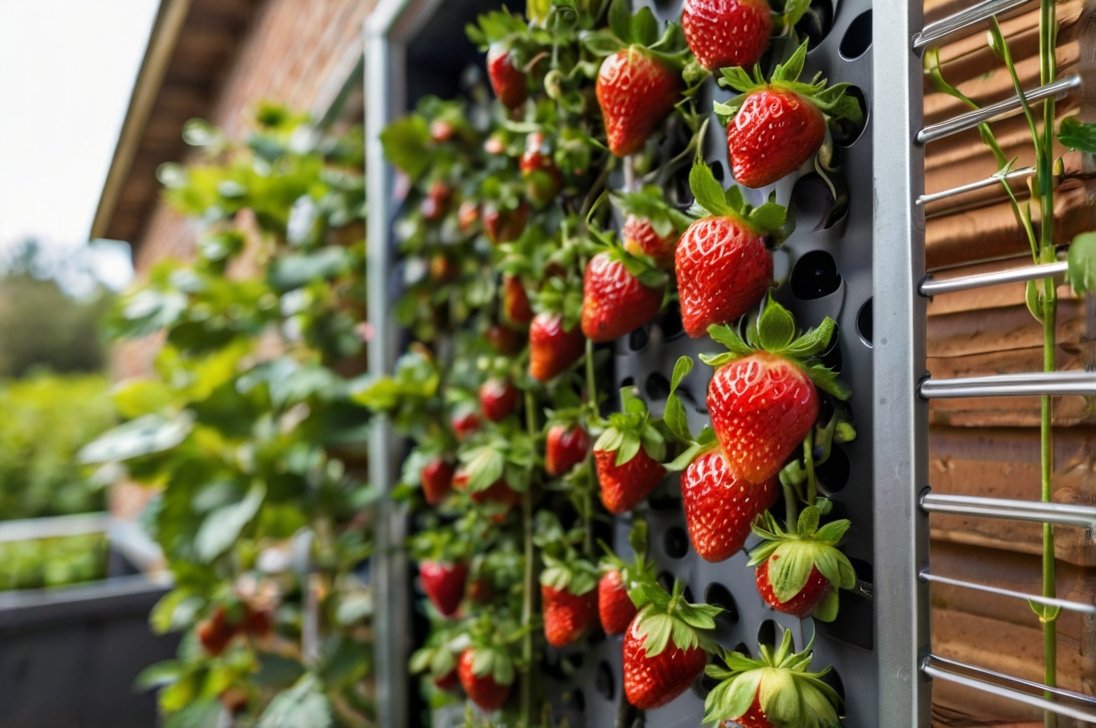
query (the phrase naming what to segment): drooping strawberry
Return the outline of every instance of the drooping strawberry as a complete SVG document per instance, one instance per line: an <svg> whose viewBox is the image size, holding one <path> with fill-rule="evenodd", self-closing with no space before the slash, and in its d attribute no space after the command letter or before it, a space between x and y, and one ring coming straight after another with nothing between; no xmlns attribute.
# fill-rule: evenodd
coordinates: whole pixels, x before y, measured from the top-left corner
<svg viewBox="0 0 1096 728"><path fill-rule="evenodd" d="M556 647L561 647L577 642L597 621L597 579L595 567L586 560L572 557L562 560L545 555L544 559L546 567L540 578L545 637L548 643Z"/></svg>
<svg viewBox="0 0 1096 728"><path fill-rule="evenodd" d="M682 503L690 542L701 557L710 562L724 561L743 547L755 518L772 506L780 493L775 477L754 485L736 475L721 452L717 449L702 454L689 465L681 476Z"/></svg>
<svg viewBox="0 0 1096 728"><path fill-rule="evenodd" d="M605 508L614 515L619 515L631 509L646 497L659 484L666 471L660 462L665 454L665 437L650 419L647 405L627 387L621 390L621 411L609 416L607 426L594 445L594 452L600 498Z"/></svg>
<svg viewBox="0 0 1096 728"><path fill-rule="evenodd" d="M545 446L545 470L550 477L559 477L567 473L576 465L585 459L590 447L591 441L585 429L577 423L567 424L557 422L549 427L546 435Z"/></svg>
<svg viewBox="0 0 1096 728"><path fill-rule="evenodd" d="M199 622L196 629L197 638L207 654L214 656L220 655L226 648L238 631L238 626L229 622L227 611L224 605L217 605L212 614Z"/></svg>
<svg viewBox="0 0 1096 728"><path fill-rule="evenodd" d="M658 24L649 8L644 8L632 16L626 0L614 0L609 12L610 33L609 42L602 49L615 48L601 64L595 87L596 96L601 109L609 148L614 155L622 157L639 150L680 99L682 88L680 61L674 56L670 47L675 39L680 43L677 26L670 24L662 39L658 38Z"/></svg>
<svg viewBox="0 0 1096 728"><path fill-rule="evenodd" d="M676 581L671 595L656 585L645 584L642 590L646 602L627 629L623 645L624 690L628 703L643 710L650 710L666 704L682 694L704 670L711 642L704 632L715 628L714 618L722 611L717 607L687 603L683 597L683 586Z"/></svg>
<svg viewBox="0 0 1096 728"><path fill-rule="evenodd" d="M561 171L552 158L552 150L544 133L540 131L534 131L527 136L524 151L519 161L519 167L523 178L526 198L537 208L542 208L555 199L563 185L563 177Z"/></svg>
<svg viewBox="0 0 1096 728"><path fill-rule="evenodd" d="M680 236L693 219L673 208L665 201L663 190L656 186L648 186L638 191L624 194L613 194L614 205L625 215L620 235L623 247L629 254L649 256L660 269L672 270L674 266L674 256Z"/></svg>
<svg viewBox="0 0 1096 728"><path fill-rule="evenodd" d="M739 652L721 653L727 669L714 664L706 669L707 676L720 681L706 697L704 724L721 725L736 725L742 728L837 728L841 725L837 710L841 701L836 691L822 679L829 671L828 667L818 672L809 671L813 655L810 644L801 652L793 653L794 646L790 630L785 630L780 644L776 649L766 644L759 645L759 658L755 660Z"/></svg>
<svg viewBox="0 0 1096 728"><path fill-rule="evenodd" d="M523 328L532 321L533 313L527 292L520 278L514 275L504 275L502 281L502 312L504 319L513 325Z"/></svg>
<svg viewBox="0 0 1096 728"><path fill-rule="evenodd" d="M812 616L821 621L829 622L836 618L839 604L838 589L852 589L856 583L856 575L849 559L836 547L851 525L845 518L820 526L820 510L814 505L803 508L793 529L785 530L769 512L755 527L754 531L763 541L752 550L749 565L757 567L755 578L759 594L773 609L800 617Z"/></svg>
<svg viewBox="0 0 1096 728"><path fill-rule="evenodd" d="M616 568L608 568L603 571L598 583L598 612L601 625L606 634L623 634L638 611L630 597L620 569Z"/></svg>
<svg viewBox="0 0 1096 728"><path fill-rule="evenodd" d="M754 209L746 204L739 189L733 186L725 191L705 164L696 164L690 174L690 185L697 202L711 214L692 223L681 237L674 257L683 328L690 337L702 337L710 325L730 322L740 317L760 300L772 282L773 260L766 246L766 236L778 240L788 232L784 228L787 218L787 209L770 201Z"/></svg>
<svg viewBox="0 0 1096 728"><path fill-rule="evenodd" d="M436 180L430 185L427 195L421 203L420 210L424 218L428 221L436 221L442 218L447 211L453 192L452 187L442 180Z"/></svg>
<svg viewBox="0 0 1096 728"><path fill-rule="evenodd" d="M620 249L615 247L596 254L588 263L584 276L582 316L581 322L583 334L593 342L605 342L618 338L647 323L655 317L661 307L663 296L665 275Z"/></svg>
<svg viewBox="0 0 1096 728"><path fill-rule="evenodd" d="M456 689L459 685L459 678L457 666L460 650L456 648L460 643L459 635L448 628L433 630L427 643L412 654L409 663L409 671L413 674L428 673L435 687L440 690L447 691Z"/></svg>
<svg viewBox="0 0 1096 728"><path fill-rule="evenodd" d="M462 562L427 561L419 564L419 573L423 588L430 600L442 615L448 617L456 613L464 593L464 587L467 574L467 565Z"/></svg>
<svg viewBox="0 0 1096 728"><path fill-rule="evenodd" d="M720 83L740 93L729 102L715 104L716 113L727 123L728 154L735 180L741 185L756 188L771 184L797 169L819 151L825 138L827 124L841 120L859 122L864 113L855 97L845 94L850 84L827 85L827 80L817 73L808 84L798 80L803 70L808 47L806 40L785 63L777 67L767 82L756 67L753 79L743 68L724 68Z"/></svg>
<svg viewBox="0 0 1096 728"><path fill-rule="evenodd" d="M510 109L514 109L522 105L528 97L527 78L523 70L516 64L512 51L503 44L493 44L488 51L486 61L489 81L496 96L503 105Z"/></svg>
<svg viewBox="0 0 1096 728"><path fill-rule="evenodd" d="M429 505L437 505L448 495L452 488L452 481L455 470L455 466L449 461L441 457L434 457L421 470L420 477L424 498Z"/></svg>
<svg viewBox="0 0 1096 728"><path fill-rule="evenodd" d="M500 422L515 412L519 401L520 393L510 380L497 377L492 377L484 381L478 391L478 397L483 415L492 422Z"/></svg>
<svg viewBox="0 0 1096 728"><path fill-rule="evenodd" d="M701 66L714 72L723 67L752 67L760 58L767 46L772 32L771 9L767 0L683 0L681 21L685 39Z"/></svg>
<svg viewBox="0 0 1096 728"><path fill-rule="evenodd" d="M461 684L469 698L482 710L488 712L496 711L504 705L510 693L514 677L514 669L512 660L507 653L498 648L487 646L473 646L463 651L459 657L458 672Z"/></svg>
<svg viewBox="0 0 1096 728"><path fill-rule="evenodd" d="M608 550L600 565L600 578L598 584L598 608L601 625L606 634L624 634L638 610L637 603L644 604L645 596L644 585L658 587L652 563L647 559L648 533L646 521L637 518L627 539L635 555L633 562L625 563L614 553Z"/></svg>
<svg viewBox="0 0 1096 728"><path fill-rule="evenodd" d="M451 427L458 441L463 441L479 429L480 422L478 416L474 410L468 409L460 412L454 415L451 420Z"/></svg>
<svg viewBox="0 0 1096 728"><path fill-rule="evenodd" d="M530 350L529 372L532 377L540 381L547 381L559 375L581 357L585 348L585 339L577 322L568 327L563 314L544 311L535 316L530 326L529 342Z"/></svg>
<svg viewBox="0 0 1096 728"><path fill-rule="evenodd" d="M515 241L520 238L525 229L528 220L529 210L528 203L523 200L512 203L501 201L491 200L484 203L482 207L482 213L485 233L490 241L496 245Z"/></svg>
<svg viewBox="0 0 1096 728"><path fill-rule="evenodd" d="M495 352L503 356L515 356L524 348L526 339L522 333L502 324L491 324L485 332L485 338Z"/></svg>
<svg viewBox="0 0 1096 728"><path fill-rule="evenodd" d="M816 386L838 399L848 398L848 390L836 379L836 374L819 363L816 358L830 343L836 324L828 317L817 327L796 338L796 324L790 313L770 296L755 324L750 327L746 343L730 326L714 326L709 329L710 337L730 349L727 353L701 359L717 369L708 385L707 405L713 429L732 470L749 483L763 483L778 473L791 453L798 448L815 423L820 407Z"/></svg>

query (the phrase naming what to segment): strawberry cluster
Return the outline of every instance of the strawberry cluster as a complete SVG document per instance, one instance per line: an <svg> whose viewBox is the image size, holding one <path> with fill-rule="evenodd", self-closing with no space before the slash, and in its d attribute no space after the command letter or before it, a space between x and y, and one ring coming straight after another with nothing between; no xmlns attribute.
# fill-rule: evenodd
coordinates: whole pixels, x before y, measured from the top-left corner
<svg viewBox="0 0 1096 728"><path fill-rule="evenodd" d="M833 619L839 590L855 578L837 545L849 524L828 522L815 471L832 443L853 436L842 406L847 391L818 360L836 333L830 319L800 336L789 313L771 296L774 248L792 231L791 218L774 196L752 205L738 185L725 189L705 163L696 160L689 177L695 205L682 206L668 197L666 180L691 159L700 160L707 123L696 106L697 90L716 71L742 95L716 110L727 119L735 179L747 188L769 185L820 152L828 121L856 116L839 86L798 82L807 50L803 45L767 77L741 69L757 63L775 32L788 38L805 4L788 2L785 12L773 15L765 0L699 0L685 3L681 23L660 24L648 8L632 13L627 1L530 2L525 19L503 11L485 14L468 32L485 53L486 80L495 101L470 87L465 101L426 100L381 135L389 158L403 175L405 195L397 229L405 295L393 312L414 339L391 377L371 382L359 396L412 442L396 494L412 507L411 547L433 628L411 665L434 691L462 690L481 711L498 711L501 724L528 723L541 711L531 682L547 650L572 649L597 632L621 636L625 698L639 709L655 708L676 698L695 681L718 648L711 636L719 608L689 602L682 583L658 583L646 557L646 526L634 519L630 562L594 542L599 523L640 511L669 471L680 471L688 534L701 557L723 561L743 547L752 530L763 540L754 552L759 593L779 610ZM662 418L629 386L612 399L604 395L610 375L601 346L674 312L676 298L684 332L725 345L729 352L704 359L716 368L707 393L711 424L694 440L678 390L693 361L678 362ZM777 129L751 108L779 103L797 106L787 129ZM783 491L791 520L782 525L769 511ZM610 189L616 167L624 166L626 189ZM759 124L776 135L763 139L749 129Z"/></svg>

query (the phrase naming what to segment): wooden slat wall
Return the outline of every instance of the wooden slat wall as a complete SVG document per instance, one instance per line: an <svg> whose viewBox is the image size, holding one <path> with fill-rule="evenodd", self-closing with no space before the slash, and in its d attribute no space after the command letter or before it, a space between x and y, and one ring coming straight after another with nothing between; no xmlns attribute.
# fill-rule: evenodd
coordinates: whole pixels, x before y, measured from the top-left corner
<svg viewBox="0 0 1096 728"><path fill-rule="evenodd" d="M934 401L930 411L930 478L934 491L1037 500L1039 495L1039 404L1036 398L995 398ZM1026 309L1022 283L939 297L929 305L928 366L933 375L943 377L1040 370L1042 331ZM1026 603L947 587L932 588L933 652L1037 681L1043 676L1041 627ZM930 270L948 275L988 271L1031 262L1030 252L1001 188L992 187L928 206L927 261ZM936 515L931 519L932 571L1034 593L1040 590L1041 528L1036 524ZM1096 404L1078 396L1056 400L1054 500L1060 502L1096 504ZM940 49L945 77L979 102L994 102L1014 93L1007 72L987 48L985 33L979 30ZM993 725L1040 720L1040 713L1009 702L939 683L934 688L934 726ZM996 171L995 162L973 131L928 146L925 190L933 192L986 177ZM1076 233L1096 228L1096 187L1090 164L1078 154L1064 154L1066 173L1057 190L1057 242L1064 246ZM1091 695L1096 687L1096 621L1064 613L1059 622L1059 684ZM1058 356L1060 369L1091 369L1096 363L1096 306L1059 289ZM1091 603L1096 595L1096 543L1081 529L1059 529L1056 544L1060 596ZM1058 3L1060 74L1090 70L1094 46L1092 1L1068 0ZM1038 2L1032 2L1002 23L1025 88L1038 86L1037 38ZM1016 157L1018 167L1033 162L1026 122L1018 116L993 125L1007 155ZM966 111L959 102L926 86L926 124ZM972 0L925 0L926 16L930 21L972 4ZM1059 105L1060 117L1091 108L1081 92ZM1024 200L1028 189L1020 180L1013 187Z"/></svg>

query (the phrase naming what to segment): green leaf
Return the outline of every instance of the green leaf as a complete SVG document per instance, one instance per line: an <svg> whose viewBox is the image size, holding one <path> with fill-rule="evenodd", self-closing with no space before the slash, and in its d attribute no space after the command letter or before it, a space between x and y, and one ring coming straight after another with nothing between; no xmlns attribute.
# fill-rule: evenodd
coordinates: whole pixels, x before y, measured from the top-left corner
<svg viewBox="0 0 1096 728"><path fill-rule="evenodd" d="M212 561L225 552L235 543L244 527L254 519L262 504L266 494L266 488L260 481L251 487L248 493L241 501L220 507L211 513L202 524L195 537L195 549L199 559L207 563Z"/></svg>
<svg viewBox="0 0 1096 728"><path fill-rule="evenodd" d="M829 588L819 604L812 613L811 616L819 621L828 623L834 621L838 615L839 609L839 591L835 588Z"/></svg>
<svg viewBox="0 0 1096 728"><path fill-rule="evenodd" d="M203 600L182 589L174 589L159 600L150 612L149 621L154 632L162 634L181 628L191 623L196 615L203 605Z"/></svg>
<svg viewBox="0 0 1096 728"><path fill-rule="evenodd" d="M724 215L735 212L728 203L726 193L722 186L715 178L710 167L706 163L698 162L691 169L689 177L689 185L697 202L712 215Z"/></svg>
<svg viewBox="0 0 1096 728"><path fill-rule="evenodd" d="M773 299L770 295L758 320L757 329L759 343L764 350L779 353L788 347L795 337L796 327L794 319L789 311Z"/></svg>
<svg viewBox="0 0 1096 728"><path fill-rule="evenodd" d="M1092 154L1096 152L1096 123L1082 121L1076 117L1071 116L1062 120L1058 133L1058 140L1065 147Z"/></svg>
<svg viewBox="0 0 1096 728"><path fill-rule="evenodd" d="M748 711L756 696L764 673L760 670L751 670L735 677L720 714L723 718L733 720L743 715Z"/></svg>
<svg viewBox="0 0 1096 728"><path fill-rule="evenodd" d="M290 689L277 695L270 703L259 718L258 728L300 728L305 725L311 728L329 728L333 725L330 705L317 678L310 674L306 674Z"/></svg>
<svg viewBox="0 0 1096 728"><path fill-rule="evenodd" d="M583 45L589 52L595 56L609 56L622 48L621 40L615 34L608 30L600 30L587 33L583 35L582 40Z"/></svg>
<svg viewBox="0 0 1096 728"><path fill-rule="evenodd" d="M814 565L815 548L803 548L801 542L787 542L779 546L768 561L768 577L776 597L781 601L787 601L793 597L803 588Z"/></svg>
<svg viewBox="0 0 1096 728"><path fill-rule="evenodd" d="M680 398L675 394L670 394L666 402L663 419L670 431L675 437L683 442L688 442L692 440L692 436L688 425L686 412L683 404Z"/></svg>
<svg viewBox="0 0 1096 728"><path fill-rule="evenodd" d="M754 352L754 349L747 344L733 327L723 324L714 324L708 327L708 336L718 343L726 347L732 354L745 356Z"/></svg>
<svg viewBox="0 0 1096 728"><path fill-rule="evenodd" d="M172 402L172 392L162 381L151 379L134 379L122 382L111 391L111 400L121 416L128 419L136 418L148 414L163 414L170 409Z"/></svg>
<svg viewBox="0 0 1096 728"><path fill-rule="evenodd" d="M801 511L798 520L798 533L802 536L808 536L815 533L818 529L820 514L818 508L813 506L808 506Z"/></svg>
<svg viewBox="0 0 1096 728"><path fill-rule="evenodd" d="M661 654L669 644L672 633L674 620L667 614L653 614L644 618L640 628L644 635L645 655L650 658Z"/></svg>
<svg viewBox="0 0 1096 728"><path fill-rule="evenodd" d="M772 81L777 82L793 82L798 80L803 70L807 54L808 46L808 41L804 40L788 60L782 64L778 65L772 76Z"/></svg>
<svg viewBox="0 0 1096 728"><path fill-rule="evenodd" d="M816 386L838 399L843 401L848 399L851 393L847 386L840 382L836 373L820 364L815 364L807 367L806 371Z"/></svg>
<svg viewBox="0 0 1096 728"><path fill-rule="evenodd" d="M698 644L697 634L689 625L679 620L672 620L671 637L674 645L680 649L690 649Z"/></svg>
<svg viewBox="0 0 1096 728"><path fill-rule="evenodd" d="M665 469L672 472L679 472L685 470L700 454L708 449L705 445L698 443L694 443L685 450L674 459L668 463L664 464Z"/></svg>
<svg viewBox="0 0 1096 728"><path fill-rule="evenodd" d="M268 279L272 287L281 293L300 288L310 283L331 279L348 272L353 261L352 255L346 248L338 246L328 246L313 252L306 253L284 254L275 259L268 269Z"/></svg>
<svg viewBox="0 0 1096 728"><path fill-rule="evenodd" d="M642 445L640 437L631 433L625 433L622 443L616 454L615 465L619 467L631 461L638 453Z"/></svg>
<svg viewBox="0 0 1096 728"><path fill-rule="evenodd" d="M432 161L429 151L430 137L429 128L425 119L417 115L413 115L391 122L379 135L387 159L395 166L407 174L412 180L416 179L431 165Z"/></svg>
<svg viewBox="0 0 1096 728"><path fill-rule="evenodd" d="M721 78L719 82L721 85L743 93L753 90L757 85L744 68L738 67L731 67L720 69Z"/></svg>
<svg viewBox="0 0 1096 728"><path fill-rule="evenodd" d="M671 394L676 391L682 379L690 373L694 366L694 362L692 358L686 355L680 356L675 364L672 375L670 385L670 390Z"/></svg>
<svg viewBox="0 0 1096 728"><path fill-rule="evenodd" d="M632 35L632 18L630 4L629 0L612 0L609 10L609 26L614 35L625 43L629 43L633 40Z"/></svg>
<svg viewBox="0 0 1096 728"><path fill-rule="evenodd" d="M218 725L223 708L219 700L202 700L185 703L178 712L174 712L164 720L163 728L207 728ZM168 687L165 691L169 690L180 682Z"/></svg>
<svg viewBox="0 0 1096 728"><path fill-rule="evenodd" d="M828 346L834 333L836 324L833 319L827 316L818 327L811 329L791 343L785 350L786 354L798 359L806 359L821 354Z"/></svg>
<svg viewBox="0 0 1096 728"><path fill-rule="evenodd" d="M734 353L728 352L716 355L702 354L699 355L701 362L713 368L718 368L737 359L741 355Z"/></svg>
<svg viewBox="0 0 1096 728"><path fill-rule="evenodd" d="M184 666L177 660L167 660L149 666L140 672L135 681L136 686L143 689L156 688L175 682L184 672Z"/></svg>
<svg viewBox="0 0 1096 728"><path fill-rule="evenodd" d="M631 36L634 42L644 46L652 46L658 38L658 22L650 8L644 6L632 17L631 24Z"/></svg>
<svg viewBox="0 0 1096 728"><path fill-rule="evenodd" d="M171 417L153 414L138 418L108 431L104 434L86 445L79 451L78 458L81 463L101 463L119 461L169 450L179 445L190 433L193 427L193 416L188 413L180 413Z"/></svg>
<svg viewBox="0 0 1096 728"><path fill-rule="evenodd" d="M1074 238L1068 250L1067 263L1068 279L1075 292L1082 294L1096 291L1096 231L1079 234Z"/></svg>
<svg viewBox="0 0 1096 728"><path fill-rule="evenodd" d="M788 211L786 207L774 202L766 202L750 212L747 221L752 227L763 233L774 233L784 226L788 218Z"/></svg>

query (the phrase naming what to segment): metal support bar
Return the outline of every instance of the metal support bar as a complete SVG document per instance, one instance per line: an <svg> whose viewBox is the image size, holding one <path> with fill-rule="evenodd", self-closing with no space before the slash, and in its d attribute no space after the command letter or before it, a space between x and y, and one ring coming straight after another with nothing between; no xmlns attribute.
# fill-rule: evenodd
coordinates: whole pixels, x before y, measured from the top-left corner
<svg viewBox="0 0 1096 728"><path fill-rule="evenodd" d="M916 141L920 144L926 144L978 126L983 123L996 119L1006 117L1022 111L1022 101L1017 95L999 102L951 118L925 127L916 134ZM1047 85L1042 86L1025 93L1025 98L1029 103L1051 97L1058 98L1065 96L1069 91L1081 87L1081 76L1073 74Z"/></svg>
<svg viewBox="0 0 1096 728"><path fill-rule="evenodd" d="M924 205L980 189L1001 184L1002 181L1015 179L1032 175L1035 171L1035 167L1024 167L1012 171L1004 175L995 174L978 181L932 193L922 194L917 200L917 205Z"/></svg>
<svg viewBox="0 0 1096 728"><path fill-rule="evenodd" d="M1088 615L1096 615L1096 604L1085 604L1069 600L1039 596L1018 591L934 574L926 570L922 570L919 574L919 578L927 582L936 583L1002 596L1023 600Z"/></svg>
<svg viewBox="0 0 1096 728"><path fill-rule="evenodd" d="M1068 265L1064 260L1056 263L1029 265L999 271L940 279L935 279L928 275L919 288L920 294L926 297L1015 282L1023 282L1062 275L1067 272Z"/></svg>
<svg viewBox="0 0 1096 728"><path fill-rule="evenodd" d="M920 32L913 36L913 49L920 49L937 42L953 34L980 22L1027 4L1031 0L985 0L985 1L929 24Z"/></svg>
<svg viewBox="0 0 1096 728"><path fill-rule="evenodd" d="M1019 500L957 495L927 493L922 496L920 503L922 508L928 512L957 515L997 518L1021 521L1028 521L1086 528L1096 528L1096 507L1063 503L1047 503Z"/></svg>
<svg viewBox="0 0 1096 728"><path fill-rule="evenodd" d="M1096 701L1093 697L1020 679L990 670L929 654L920 668L932 678L960 685L1003 698L1018 702L1063 716L1089 722L1096 722ZM1071 704L1051 700L1042 696L1050 694L1068 700Z"/></svg>
<svg viewBox="0 0 1096 728"><path fill-rule="evenodd" d="M940 379L929 378L920 383L920 395L928 399L944 399L964 397L1070 395L1096 396L1096 372L1071 372L1029 373Z"/></svg>

